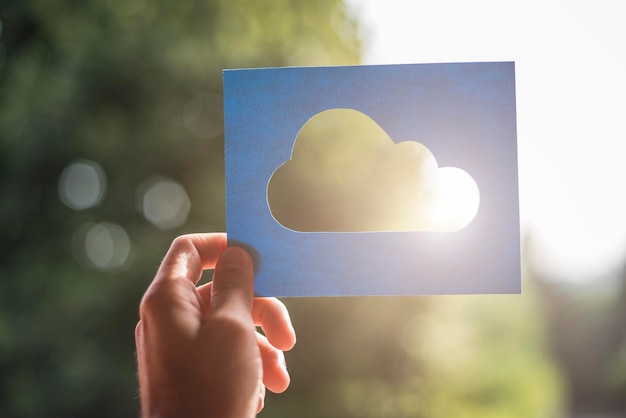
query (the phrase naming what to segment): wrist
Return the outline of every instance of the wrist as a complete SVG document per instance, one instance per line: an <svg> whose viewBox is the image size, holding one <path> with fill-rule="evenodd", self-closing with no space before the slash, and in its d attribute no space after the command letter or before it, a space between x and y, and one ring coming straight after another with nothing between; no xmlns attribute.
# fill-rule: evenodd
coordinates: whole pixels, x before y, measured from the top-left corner
<svg viewBox="0 0 626 418"><path fill-rule="evenodd" d="M254 418L256 414L256 405L245 405L239 400L234 400L213 391L209 393L202 393L201 388L207 388L201 384L191 388L183 388L181 384L161 385L157 390L141 390L141 418Z"/></svg>

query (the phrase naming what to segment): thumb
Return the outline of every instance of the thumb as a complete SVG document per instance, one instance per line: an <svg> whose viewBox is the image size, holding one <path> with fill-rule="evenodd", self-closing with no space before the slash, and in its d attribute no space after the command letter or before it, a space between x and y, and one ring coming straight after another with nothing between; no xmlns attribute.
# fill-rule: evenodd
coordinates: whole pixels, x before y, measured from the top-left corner
<svg viewBox="0 0 626 418"><path fill-rule="evenodd" d="M250 315L254 296L254 280L253 265L251 257L244 249L237 247L229 247L222 254L218 260L214 273L211 296L211 310L214 314L223 309L227 312L239 312Z"/></svg>

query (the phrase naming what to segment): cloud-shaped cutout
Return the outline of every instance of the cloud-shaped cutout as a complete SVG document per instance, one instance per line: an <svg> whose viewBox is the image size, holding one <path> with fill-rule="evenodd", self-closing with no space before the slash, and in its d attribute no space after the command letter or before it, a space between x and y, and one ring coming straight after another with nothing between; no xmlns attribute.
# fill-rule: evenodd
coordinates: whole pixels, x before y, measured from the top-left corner
<svg viewBox="0 0 626 418"><path fill-rule="evenodd" d="M331 109L316 114L303 125L294 142L291 158L275 170L268 183L267 192L268 204L273 217L284 227L301 232L422 231L456 231L468 225L477 214L479 203L479 192L477 184L469 174L459 168L449 167L440 168L431 152L422 144L415 141L394 142L378 124L365 114L352 109Z"/></svg>

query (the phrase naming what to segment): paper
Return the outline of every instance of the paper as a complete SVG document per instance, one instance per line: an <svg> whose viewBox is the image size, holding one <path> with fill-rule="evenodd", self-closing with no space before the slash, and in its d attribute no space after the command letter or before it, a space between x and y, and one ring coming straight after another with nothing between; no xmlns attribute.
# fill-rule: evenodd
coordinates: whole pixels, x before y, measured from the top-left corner
<svg viewBox="0 0 626 418"><path fill-rule="evenodd" d="M514 63L510 62L224 70L224 93L227 231L230 243L245 246L256 257L255 292L261 297L516 293L521 292Z"/></svg>

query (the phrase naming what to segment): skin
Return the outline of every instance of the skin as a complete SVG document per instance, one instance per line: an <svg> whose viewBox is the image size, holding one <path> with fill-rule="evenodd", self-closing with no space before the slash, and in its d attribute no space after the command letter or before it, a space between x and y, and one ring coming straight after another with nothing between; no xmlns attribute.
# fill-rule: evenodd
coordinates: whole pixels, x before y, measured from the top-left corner
<svg viewBox="0 0 626 418"><path fill-rule="evenodd" d="M277 393L287 390L289 383L283 352L292 348L295 343L295 334L286 307L276 298L254 298L253 262L246 251L237 247L226 248L226 235L221 233L184 235L175 239L140 304L140 320L136 328L137 361L142 411L142 416L151 418L198 417L242 418L255 416L263 407L265 388ZM197 286L203 270L215 268L212 283ZM258 332L256 327L261 327L267 338Z"/></svg>

